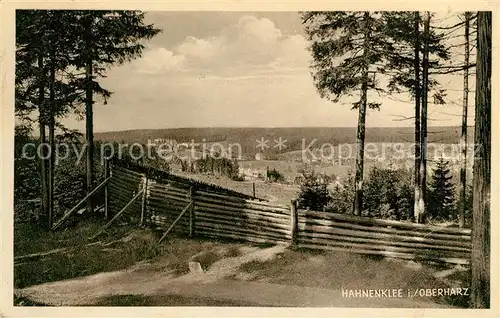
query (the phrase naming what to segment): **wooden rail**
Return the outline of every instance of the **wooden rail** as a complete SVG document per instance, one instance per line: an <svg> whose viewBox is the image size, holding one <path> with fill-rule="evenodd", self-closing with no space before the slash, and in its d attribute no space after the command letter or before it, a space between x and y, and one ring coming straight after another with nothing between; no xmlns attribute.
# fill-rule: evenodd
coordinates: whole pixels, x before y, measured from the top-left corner
<svg viewBox="0 0 500 318"><path fill-rule="evenodd" d="M66 221L69 216L70 216L83 204L96 193L104 187L108 182L111 178L112 177L108 177L100 184L95 188L78 203L61 217L52 227L53 228L50 229L55 230L62 224Z"/></svg>
<svg viewBox="0 0 500 318"><path fill-rule="evenodd" d="M175 226L177 223L186 212L192 206L193 202L192 200L183 210L171 225L164 233L157 243L158 244L160 244L163 239L168 235Z"/></svg>
<svg viewBox="0 0 500 318"><path fill-rule="evenodd" d="M386 256L417 260L426 260L459 264L468 264L470 252L470 231L456 228L443 228L435 226L428 226L397 221L380 220L326 212L308 211L299 211L297 243L298 247L339 251L351 251L357 253Z"/></svg>
<svg viewBox="0 0 500 318"><path fill-rule="evenodd" d="M140 197L145 190L146 189L143 189L137 193L116 215L107 223L98 230L91 238L92 239L93 239L98 236L107 228L117 219L121 216L126 209L138 198Z"/></svg>

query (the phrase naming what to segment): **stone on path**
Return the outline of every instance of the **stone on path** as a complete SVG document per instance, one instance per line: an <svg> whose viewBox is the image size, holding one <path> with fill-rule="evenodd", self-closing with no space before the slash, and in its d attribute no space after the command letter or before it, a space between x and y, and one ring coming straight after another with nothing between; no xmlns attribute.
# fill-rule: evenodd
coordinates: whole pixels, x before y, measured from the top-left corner
<svg viewBox="0 0 500 318"><path fill-rule="evenodd" d="M191 261L190 263L189 261L189 267L190 273L195 274L203 274L204 272L202 268L200 263L198 262Z"/></svg>

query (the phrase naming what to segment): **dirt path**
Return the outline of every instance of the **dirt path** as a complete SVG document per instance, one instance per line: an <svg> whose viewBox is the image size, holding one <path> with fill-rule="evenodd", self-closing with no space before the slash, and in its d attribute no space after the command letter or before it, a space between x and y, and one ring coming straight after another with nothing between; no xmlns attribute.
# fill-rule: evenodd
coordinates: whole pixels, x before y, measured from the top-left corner
<svg viewBox="0 0 500 318"><path fill-rule="evenodd" d="M178 277L172 272L161 271L155 270L154 264L140 264L125 270L100 274L28 287L15 292L20 296L26 297L34 301L50 305L61 306L92 305L107 297L121 295L166 296L180 296L172 299L190 299L192 304L193 299L204 299L209 298L227 302L253 304L257 306L326 307L340 306L345 307L407 307L411 308L440 307L439 305L429 301L419 301L414 299L364 298L343 298L340 290L310 287L292 286L263 282L230 280L226 278L239 274L239 266L253 261L264 262L274 259L285 250L285 246L278 245L269 248L245 247L240 248L240 255L224 258L214 263L203 273L189 273ZM184 305L177 300L177 303L167 303L164 305Z"/></svg>
<svg viewBox="0 0 500 318"><path fill-rule="evenodd" d="M107 297L119 295L139 295L148 296L169 295L182 296L189 299L198 298L209 298L235 302L250 303L261 306L312 307L393 307L418 308L445 307L434 303L402 298L343 298L340 290L307 287L291 286L267 283L230 280L207 280L197 275L189 274L176 278L169 278L168 275L142 276L138 273L122 272L114 272L86 277L80 279L34 286L21 291L19 295L41 303L57 306L68 306L91 305L99 302L99 300ZM181 304L164 304L168 305L183 305Z"/></svg>

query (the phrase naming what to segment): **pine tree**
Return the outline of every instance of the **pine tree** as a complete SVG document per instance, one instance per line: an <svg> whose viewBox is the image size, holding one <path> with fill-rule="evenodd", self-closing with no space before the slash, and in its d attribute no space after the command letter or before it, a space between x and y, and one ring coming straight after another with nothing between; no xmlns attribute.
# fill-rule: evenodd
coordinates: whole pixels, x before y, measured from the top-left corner
<svg viewBox="0 0 500 318"><path fill-rule="evenodd" d="M426 209L427 205L427 140L428 136L427 131L428 105L428 99L430 86L429 81L429 67L430 63L429 59L430 29L431 14L427 10L424 21L423 53L422 64L422 96L421 109L420 146L420 182L419 186L422 191L418 205L419 210L416 214L418 223L423 223L427 213Z"/></svg>
<svg viewBox="0 0 500 318"><path fill-rule="evenodd" d="M34 110L39 110L40 142L47 144L46 128L49 127L48 140L49 147L53 150L56 126L61 127L55 119L66 116L70 111L82 116L81 106L85 105L87 148L87 193L92 190L93 174L93 111L94 95L101 96L105 103L112 93L100 86L96 78L105 76L106 69L115 64L121 64L141 55L144 48L141 40L150 38L161 32L152 25L144 25L144 13L136 11L29 10L18 10L16 14L16 114L27 118ZM44 214L49 216L50 225L51 205L53 194L53 158L42 160L41 183ZM91 201L87 208L92 209Z"/></svg>
<svg viewBox="0 0 500 318"><path fill-rule="evenodd" d="M414 208L414 221L422 222L425 215L426 180L427 168L426 162L427 134L427 106L430 95L433 99L434 103L443 104L445 92L441 87L438 81L430 75L433 69L440 69L444 67L443 62L450 58L449 47L444 43L445 37L434 30L431 24L431 14L426 12L423 19L424 29L420 31L421 18L419 12L384 12L384 18L386 27L385 32L392 41L388 41L387 54L388 66L379 70L389 76L388 92L393 93L400 93L406 88L415 102L415 162L414 189L415 193Z"/></svg>
<svg viewBox="0 0 500 318"><path fill-rule="evenodd" d="M331 201L331 196L327 188L327 182L322 182L314 172L309 172L304 174L305 179L301 186L299 195L298 200L299 207L304 208L309 208L318 211L322 211Z"/></svg>
<svg viewBox="0 0 500 318"><path fill-rule="evenodd" d="M455 198L454 195L454 186L452 182L452 177L448 161L446 161L441 157L437 162L436 166L433 170L432 178L430 183L428 207L429 215L435 218L439 218L448 219L454 215Z"/></svg>
<svg viewBox="0 0 500 318"><path fill-rule="evenodd" d="M470 48L469 50L470 42L470 26L471 12L464 12L464 19L465 23L464 28L464 70L463 79L464 77L463 96L463 105L462 118L461 137L460 142L462 155L461 160L460 180L459 187L459 204L458 208L459 220L459 226L463 227L465 223L465 209L467 189L466 171L467 167L467 130L468 108L469 82L468 84L469 74L469 67Z"/></svg>
<svg viewBox="0 0 500 318"><path fill-rule="evenodd" d="M16 99L15 107L16 115L22 118L30 118L32 112L38 109L38 119L40 138L40 142L43 146L43 152L41 158L41 191L43 214L48 219L48 226L51 226L53 210L54 184L54 152L56 118L64 116L71 108L77 94L65 78L61 78L60 73L68 67L68 29L63 26L63 17L64 11L54 10L17 10L16 15Z"/></svg>
<svg viewBox="0 0 500 318"><path fill-rule="evenodd" d="M106 69L115 64L121 64L140 56L145 47L140 41L150 39L162 31L144 23L145 13L137 11L105 11L73 11L72 21L75 27L74 32L75 49L72 58L72 65L78 69L85 69L84 76L75 80L76 86L85 92L81 102L85 104L86 131L87 176L86 183L87 194L92 191L94 178L93 165L94 165L93 118L94 93L97 92L103 96L105 100L111 96L110 92L100 86L96 78L105 76ZM87 200L87 212L93 211L92 200Z"/></svg>
<svg viewBox="0 0 500 318"><path fill-rule="evenodd" d="M473 175L473 213L471 269L472 276L471 289L471 303L473 308L490 308L490 277L491 223L490 219L491 163L491 87L492 65L492 12L482 12L478 13L477 27L476 86L475 103L476 107L475 114L475 145L480 146L474 162Z"/></svg>
<svg viewBox="0 0 500 318"><path fill-rule="evenodd" d="M355 92L359 92L359 100L352 103L354 109L358 111L356 171L355 176L355 197L353 207L353 214L359 215L363 208L363 189L365 128L366 112L368 108L379 109L381 103L369 102L368 91L382 92L376 77L377 72L383 61L387 45L385 41L386 37L383 31L382 14L377 12L368 12L358 11L356 12L309 12L302 14L302 18L308 38L312 43L310 48L313 59L312 66L314 83L320 96L336 103L343 97L352 96Z"/></svg>
<svg viewBox="0 0 500 318"><path fill-rule="evenodd" d="M421 24L425 24L428 17L426 12L423 19L419 12L404 11L402 12L384 12L383 16L385 28L384 32L390 40L386 42L386 54L387 62L386 66L378 70L389 77L388 93L399 93L408 92L417 104L423 81L420 75L422 74L423 62L421 56L423 54L426 36L428 37L429 69L433 71L431 75L446 66L444 62L450 59L450 49L446 42L446 38L435 30L430 20L428 33L421 29ZM429 77L429 90L435 103L444 103L443 97L444 91L437 78ZM419 66L416 70L416 64Z"/></svg>
<svg viewBox="0 0 500 318"><path fill-rule="evenodd" d="M414 137L415 146L414 177L414 195L413 216L414 222L419 222L422 211L419 207L419 203L424 194L424 190L420 181L421 177L419 168L421 163L421 153L420 149L421 143L420 139L421 135L421 93L420 70L420 15L418 11L414 14L414 51L413 63L414 71L414 84L409 86L414 88L415 112Z"/></svg>

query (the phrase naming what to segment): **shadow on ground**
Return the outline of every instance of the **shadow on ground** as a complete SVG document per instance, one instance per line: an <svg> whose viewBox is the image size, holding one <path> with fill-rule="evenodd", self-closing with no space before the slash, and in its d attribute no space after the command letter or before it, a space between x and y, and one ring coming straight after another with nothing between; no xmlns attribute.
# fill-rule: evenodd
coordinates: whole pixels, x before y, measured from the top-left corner
<svg viewBox="0 0 500 318"><path fill-rule="evenodd" d="M91 306L137 306L141 307L152 306L209 306L238 307L242 306L247 307L258 306L258 304L248 303L250 302L215 299L207 297L188 297L176 295L115 295L107 297L101 299Z"/></svg>

